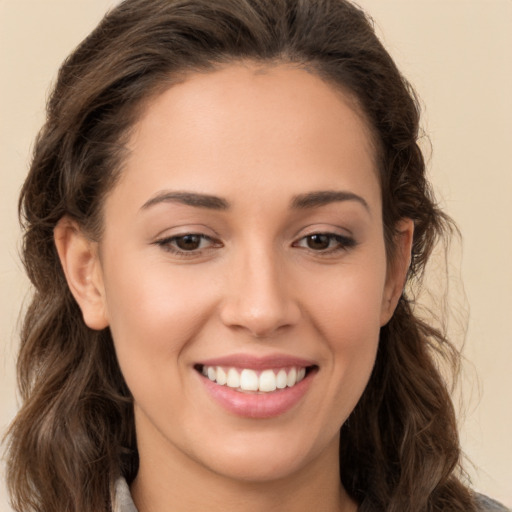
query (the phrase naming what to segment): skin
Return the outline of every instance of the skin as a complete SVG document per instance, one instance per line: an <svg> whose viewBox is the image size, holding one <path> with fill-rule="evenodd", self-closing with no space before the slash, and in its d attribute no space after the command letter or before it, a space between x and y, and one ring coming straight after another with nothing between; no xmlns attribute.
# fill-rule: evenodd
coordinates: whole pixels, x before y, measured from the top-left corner
<svg viewBox="0 0 512 512"><path fill-rule="evenodd" d="M121 178L104 203L104 232L100 243L90 241L71 220L63 218L55 230L56 245L71 289L81 307L85 321L93 330L110 326L122 372L134 397L140 469L131 491L139 511L245 510L344 511L357 509L340 484L338 465L339 429L361 397L374 364L381 326L390 319L402 290L408 265L413 229L410 220L400 222L395 262L387 262L383 235L381 195L369 129L350 98L307 71L283 65L263 68L253 64L234 64L209 73L196 74L151 100L134 128ZM257 356L281 354L313 360L317 369L304 396L291 410L266 420L232 415L211 398L194 366L198 361L242 353ZM161 198L176 191L215 196L230 204L228 208L214 209ZM298 209L292 201L318 191L342 191L353 195ZM177 237L191 232L204 235L199 248L176 255ZM327 250L319 249L308 235L329 233Z"/></svg>

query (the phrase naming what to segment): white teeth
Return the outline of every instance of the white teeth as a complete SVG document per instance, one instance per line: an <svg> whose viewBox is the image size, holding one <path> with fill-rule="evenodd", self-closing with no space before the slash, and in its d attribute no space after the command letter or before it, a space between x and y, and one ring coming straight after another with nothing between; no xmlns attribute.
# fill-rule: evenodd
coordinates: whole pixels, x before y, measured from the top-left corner
<svg viewBox="0 0 512 512"><path fill-rule="evenodd" d="M270 392L276 390L276 376L272 370L266 370L261 373L259 380L259 390L263 392Z"/></svg>
<svg viewBox="0 0 512 512"><path fill-rule="evenodd" d="M217 377L216 373L216 369L212 367L208 367L207 374L208 378L213 381L216 381L216 377Z"/></svg>
<svg viewBox="0 0 512 512"><path fill-rule="evenodd" d="M244 369L241 373L240 378L240 388L245 391L257 391L259 386L259 381L257 373L253 370L248 369Z"/></svg>
<svg viewBox="0 0 512 512"><path fill-rule="evenodd" d="M201 369L202 374L212 381L220 385L227 385L228 387L238 389L242 391L267 393L275 391L277 389L283 389L287 387L292 387L304 379L306 374L306 368L303 367L299 368L293 367L286 369L273 370L269 369L263 371L258 375L257 371L250 369L222 368L224 367L203 366Z"/></svg>
<svg viewBox="0 0 512 512"><path fill-rule="evenodd" d="M296 383L297 372L295 368L292 368L288 374L287 379L287 386L290 387L294 386Z"/></svg>
<svg viewBox="0 0 512 512"><path fill-rule="evenodd" d="M287 384L287 375L286 371L283 369L278 372L276 379L276 386L278 389L282 389L286 388Z"/></svg>
<svg viewBox="0 0 512 512"><path fill-rule="evenodd" d="M227 375L225 371L224 371L222 367L217 367L216 370L217 376L216 380L219 385L225 385L227 382Z"/></svg>
<svg viewBox="0 0 512 512"><path fill-rule="evenodd" d="M239 388L240 386L240 376L237 370L233 368L230 368L227 374L227 386L233 388Z"/></svg>

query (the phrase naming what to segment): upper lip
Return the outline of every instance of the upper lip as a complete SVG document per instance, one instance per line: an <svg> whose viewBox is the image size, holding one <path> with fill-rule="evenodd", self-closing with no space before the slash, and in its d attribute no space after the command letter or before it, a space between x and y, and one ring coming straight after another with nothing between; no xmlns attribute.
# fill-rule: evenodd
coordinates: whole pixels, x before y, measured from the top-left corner
<svg viewBox="0 0 512 512"><path fill-rule="evenodd" d="M256 356L248 354L233 354L216 358L200 361L196 364L203 366L216 366L227 367L244 368L258 370L291 367L307 367L315 365L314 361L289 355L277 354L266 356Z"/></svg>

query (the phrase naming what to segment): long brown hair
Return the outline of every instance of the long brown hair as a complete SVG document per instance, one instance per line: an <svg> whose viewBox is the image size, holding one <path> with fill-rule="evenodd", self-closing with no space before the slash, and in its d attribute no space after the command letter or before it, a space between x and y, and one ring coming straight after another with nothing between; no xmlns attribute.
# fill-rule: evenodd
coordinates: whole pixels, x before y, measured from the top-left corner
<svg viewBox="0 0 512 512"><path fill-rule="evenodd" d="M24 320L18 364L18 375L23 404L8 433L8 482L15 511L59 512L110 511L115 479L122 475L130 482L138 471L132 400L117 363L109 330L92 331L83 323L79 309L66 284L53 241L53 227L66 214L93 236L101 238L102 201L122 170L123 144L145 101L190 72L214 69L217 64L243 60L296 63L354 96L374 136L382 191L384 228L389 258L393 257L394 226L403 217L414 219L415 229L409 281L419 280L438 237L446 236L451 222L436 206L426 177L424 159L418 146L419 110L413 91L375 35L370 21L362 11L346 0L126 0L109 13L63 65L48 105L47 121L37 138L31 168L20 197L20 214L24 229L23 259L35 292ZM340 464L343 485L365 511L474 511L471 493L458 479L460 451L454 412L446 384L441 377L434 359L442 353L455 370L459 356L441 332L415 316L413 299L404 293L390 322L382 328L376 364L366 391L341 431Z"/></svg>

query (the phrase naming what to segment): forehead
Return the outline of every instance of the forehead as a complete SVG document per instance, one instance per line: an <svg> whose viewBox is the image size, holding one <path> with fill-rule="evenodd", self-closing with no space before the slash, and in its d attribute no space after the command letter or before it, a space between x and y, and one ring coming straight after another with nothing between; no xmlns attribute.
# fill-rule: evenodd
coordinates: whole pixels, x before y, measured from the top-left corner
<svg viewBox="0 0 512 512"><path fill-rule="evenodd" d="M157 88L158 93L146 101L138 121L132 143L142 135L140 128L161 127L163 122L166 128L174 121L181 121L181 127L199 125L203 130L212 126L208 121L214 121L213 115L219 113L236 129L242 124L252 121L266 122L269 129L278 128L273 122L281 123L284 119L282 112L300 128L307 117L310 124L319 118L324 122L339 116L342 106L344 122L354 121L364 133L364 142L367 150L373 153L373 132L355 96L342 86L324 80L310 67L304 67L287 64L273 64L248 61L223 65L211 71L185 73L174 83L167 88L163 86ZM166 113L159 116L163 107Z"/></svg>
<svg viewBox="0 0 512 512"><path fill-rule="evenodd" d="M364 187L371 181L374 189L377 181L375 154L369 127L352 97L307 70L289 65L265 66L239 62L210 72L189 74L184 80L148 101L132 132L128 145L129 152L121 176L121 183L128 180L135 192L151 194L150 186L187 190L191 188L221 196L252 190L256 191L270 182L296 195L312 189L330 189L338 179L342 188L345 173L351 174L351 186Z"/></svg>

